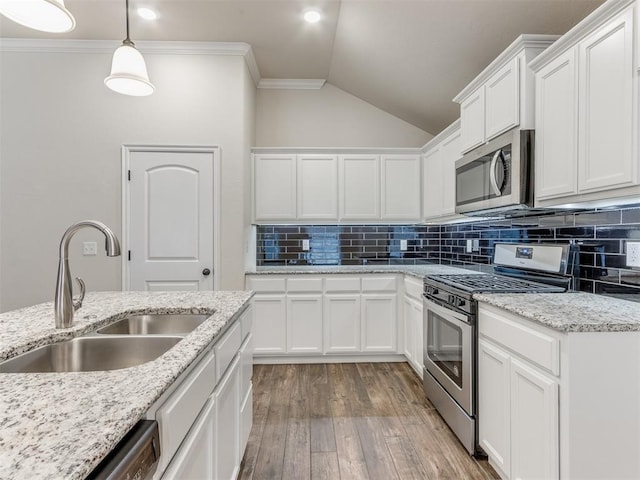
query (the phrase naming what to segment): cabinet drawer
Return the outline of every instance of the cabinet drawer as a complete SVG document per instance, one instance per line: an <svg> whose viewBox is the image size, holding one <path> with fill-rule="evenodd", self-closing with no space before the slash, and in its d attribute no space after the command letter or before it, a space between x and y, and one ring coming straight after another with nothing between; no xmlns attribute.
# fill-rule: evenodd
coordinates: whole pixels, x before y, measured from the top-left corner
<svg viewBox="0 0 640 480"><path fill-rule="evenodd" d="M241 329L242 338L246 338L251 332L253 327L253 306L249 305L242 315L240 319Z"/></svg>
<svg viewBox="0 0 640 480"><path fill-rule="evenodd" d="M216 367L216 372L217 378L221 378L227 368L240 348L242 340L241 326L239 322L236 322L231 328L214 347L215 354L217 358Z"/></svg>
<svg viewBox="0 0 640 480"><path fill-rule="evenodd" d="M325 286L326 292L360 292L360 278L356 277L345 277L343 278L327 278L325 281Z"/></svg>
<svg viewBox="0 0 640 480"><path fill-rule="evenodd" d="M530 328L489 307L485 307L481 305L479 309L479 335L489 338L516 353L529 361L554 374L559 376L559 339L536 329Z"/></svg>
<svg viewBox="0 0 640 480"><path fill-rule="evenodd" d="M395 293L397 289L397 280L395 276L390 276L386 277L362 277L362 292L379 291L391 291Z"/></svg>
<svg viewBox="0 0 640 480"><path fill-rule="evenodd" d="M420 300L422 299L423 288L423 284L416 280L408 278L404 278L404 286L406 295L414 298Z"/></svg>
<svg viewBox="0 0 640 480"><path fill-rule="evenodd" d="M287 281L287 288L288 292L322 292L322 278L289 278Z"/></svg>
<svg viewBox="0 0 640 480"><path fill-rule="evenodd" d="M256 292L285 292L285 277L267 277L263 278L255 277L249 277L248 282L248 288Z"/></svg>
<svg viewBox="0 0 640 480"><path fill-rule="evenodd" d="M215 356L213 350L207 355L164 404L160 408L156 415L161 432L161 453L159 471L164 469L175 453L214 389L216 381Z"/></svg>

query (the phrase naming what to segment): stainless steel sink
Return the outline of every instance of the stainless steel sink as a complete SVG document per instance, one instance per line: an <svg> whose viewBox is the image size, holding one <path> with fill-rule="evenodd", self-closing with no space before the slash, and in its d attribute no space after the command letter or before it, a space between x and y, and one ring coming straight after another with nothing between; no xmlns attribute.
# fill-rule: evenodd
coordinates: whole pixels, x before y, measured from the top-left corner
<svg viewBox="0 0 640 480"><path fill-rule="evenodd" d="M134 315L97 330L98 334L119 334L142 335L185 335L191 332L209 318L212 314L149 314L145 315Z"/></svg>
<svg viewBox="0 0 640 480"><path fill-rule="evenodd" d="M124 336L102 337L94 336L92 337L82 337L38 348L9 360L0 364L0 373L72 372L100 371L120 369L139 365L156 359L180 341L183 337L175 336L156 336L152 337L138 336Z"/></svg>

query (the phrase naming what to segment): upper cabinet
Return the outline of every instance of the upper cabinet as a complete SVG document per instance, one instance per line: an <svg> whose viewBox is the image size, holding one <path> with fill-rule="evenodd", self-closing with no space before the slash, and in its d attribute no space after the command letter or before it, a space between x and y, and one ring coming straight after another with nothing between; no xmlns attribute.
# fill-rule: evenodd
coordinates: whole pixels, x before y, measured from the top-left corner
<svg viewBox="0 0 640 480"><path fill-rule="evenodd" d="M455 161L461 157L460 140L461 142L460 120L456 121L448 127L436 137L430 141L425 148L425 152L422 157L423 167L423 217L424 221L443 220L449 220L463 216L455 214L455 197L456 193L455 180Z"/></svg>
<svg viewBox="0 0 640 480"><path fill-rule="evenodd" d="M535 186L536 206L549 206L634 196L640 193L637 154L637 61L634 28L637 7L633 0L607 2L570 31L562 39L529 64L535 73L536 89L536 151Z"/></svg>
<svg viewBox="0 0 640 480"><path fill-rule="evenodd" d="M533 73L527 68L527 63L538 55L559 37L550 35L521 35L459 94L453 100L460 104L461 120L461 152L465 153L509 130L518 126L525 129L533 128L534 92Z"/></svg>
<svg viewBox="0 0 640 480"><path fill-rule="evenodd" d="M357 222L416 222L421 220L421 200L422 196L420 155L416 153L381 154L339 150L323 153L299 151L287 154L267 153L263 149L253 155L253 182L254 222L262 223L312 222L316 223Z"/></svg>

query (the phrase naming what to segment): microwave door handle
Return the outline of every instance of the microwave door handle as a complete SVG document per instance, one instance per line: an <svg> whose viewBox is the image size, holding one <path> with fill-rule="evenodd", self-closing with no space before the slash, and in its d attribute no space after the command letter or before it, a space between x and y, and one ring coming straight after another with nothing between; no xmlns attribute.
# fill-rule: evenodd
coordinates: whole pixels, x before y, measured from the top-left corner
<svg viewBox="0 0 640 480"><path fill-rule="evenodd" d="M497 182L496 173L496 168L498 160L502 155L502 151L500 150L495 152L490 165L490 184L493 191L496 196L501 196L502 192Z"/></svg>

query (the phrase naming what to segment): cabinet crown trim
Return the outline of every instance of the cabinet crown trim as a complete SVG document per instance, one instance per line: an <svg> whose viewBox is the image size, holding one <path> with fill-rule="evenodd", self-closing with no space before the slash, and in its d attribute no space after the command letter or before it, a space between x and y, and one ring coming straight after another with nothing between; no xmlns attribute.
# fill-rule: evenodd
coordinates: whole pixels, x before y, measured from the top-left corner
<svg viewBox="0 0 640 480"><path fill-rule="evenodd" d="M340 148L330 147L257 147L251 149L251 153L255 155L274 154L284 154L305 155L312 154L335 155L354 155L358 154L377 155L393 155L400 154L405 155L420 154L420 148L403 147L397 148L375 147L364 148L354 147L344 147Z"/></svg>
<svg viewBox="0 0 640 480"><path fill-rule="evenodd" d="M459 118L448 126L435 136L427 143L422 147L421 151L423 154L428 152L435 148L437 148L441 142L445 140L451 135L459 131L461 126L460 122L460 118Z"/></svg>
<svg viewBox="0 0 640 480"><path fill-rule="evenodd" d="M562 36L552 45L543 52L528 63L529 68L533 71L536 72L574 46L597 28L633 4L635 0L614 0L606 2L594 11L570 30Z"/></svg>
<svg viewBox="0 0 640 480"><path fill-rule="evenodd" d="M542 35L522 34L501 53L477 76L453 99L453 102L461 103L485 83L489 80L489 78L512 59L527 48L546 48L561 37L557 35Z"/></svg>

